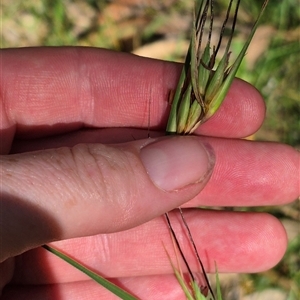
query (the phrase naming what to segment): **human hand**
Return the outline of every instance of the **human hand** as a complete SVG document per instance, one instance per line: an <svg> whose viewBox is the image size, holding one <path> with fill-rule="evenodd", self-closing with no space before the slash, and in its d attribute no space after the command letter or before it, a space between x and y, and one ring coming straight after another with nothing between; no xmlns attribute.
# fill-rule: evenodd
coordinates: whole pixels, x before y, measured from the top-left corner
<svg viewBox="0 0 300 300"><path fill-rule="evenodd" d="M264 104L258 92L246 83L236 80L222 106L213 118L199 128L196 133L199 137L182 137L146 139L150 113L151 128L157 131L150 136L164 135L168 91L175 88L181 65L141 58L126 54L96 49L72 48L33 48L26 49L2 50L1 123L1 251L0 284L4 287L2 299L74 299L116 299L112 295L77 271L38 246L54 241L53 246L64 251L99 273L112 279L142 299L182 299L182 292L174 277L163 246L172 251L172 242L162 214L180 205L185 207L204 206L247 206L284 204L299 196L299 181L298 176L299 154L289 146L272 143L252 142L239 139L256 131L264 119ZM215 260L220 272L257 272L270 268L280 260L286 248L286 235L279 221L267 214L192 210L188 209L184 212L207 270L213 272ZM164 159L166 165L170 157L172 164L161 167L157 156L139 149L150 149L151 145L157 145L169 153ZM216 162L209 182L205 185L213 165L213 157L208 157L209 152L200 142L211 144ZM180 240L184 238L176 213L172 213L173 226ZM192 251L186 246L186 254L193 270L198 270ZM175 160L184 156L187 161ZM153 184L145 169L152 176Z"/></svg>

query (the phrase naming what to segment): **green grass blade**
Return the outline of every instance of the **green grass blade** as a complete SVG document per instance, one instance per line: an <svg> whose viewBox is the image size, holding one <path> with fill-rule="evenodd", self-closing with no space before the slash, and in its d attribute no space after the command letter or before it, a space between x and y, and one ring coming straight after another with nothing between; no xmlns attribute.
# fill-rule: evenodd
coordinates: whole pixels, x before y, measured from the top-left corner
<svg viewBox="0 0 300 300"><path fill-rule="evenodd" d="M168 122L166 128L166 134L175 134L177 131L177 110L179 103L180 98L182 90L186 76L185 68L184 67L181 73L178 85L173 99L171 105L171 109L169 115Z"/></svg>
<svg viewBox="0 0 300 300"><path fill-rule="evenodd" d="M207 300L207 298L202 294L200 289L198 285L194 280L193 282L192 280L191 285L194 295L195 300Z"/></svg>
<svg viewBox="0 0 300 300"><path fill-rule="evenodd" d="M171 104L171 109L169 115L168 122L166 128L166 134L176 134L177 130L177 113L179 104L183 91L184 84L188 73L190 63L191 49L191 43L190 45L187 54L183 69L182 70L177 86L175 94Z"/></svg>
<svg viewBox="0 0 300 300"><path fill-rule="evenodd" d="M189 289L186 284L183 278L182 278L180 273L173 267L174 272L177 280L181 287L187 299L188 300L195 300Z"/></svg>
<svg viewBox="0 0 300 300"><path fill-rule="evenodd" d="M200 94L205 95L206 89L207 89L207 85L211 71L208 68L209 63L210 59L210 50L209 43L205 48L205 49L201 58L201 62L199 66L198 81L199 88L200 92Z"/></svg>
<svg viewBox="0 0 300 300"><path fill-rule="evenodd" d="M188 49L183 69L182 70L177 86L175 94L171 104L171 109L169 115L167 124L166 129L166 134L176 134L177 130L177 126L178 122L177 117L178 109L181 98L183 96L184 90L183 92L184 85L186 81L187 75L190 71L189 69L190 67L191 62L192 42L190 42L189 49ZM196 14L198 19L200 14L200 13L203 7L203 2L201 1L196 1ZM195 50L196 49L193 49L193 54Z"/></svg>
<svg viewBox="0 0 300 300"><path fill-rule="evenodd" d="M187 123L185 130L187 133L191 132L195 126L197 127L199 120L199 116L201 115L202 109L201 105L199 104L197 100L194 100L194 101L191 106L190 109L188 118Z"/></svg>
<svg viewBox="0 0 300 300"><path fill-rule="evenodd" d="M179 133L179 134L184 132L187 122L188 119L191 102L190 97L191 97L192 85L190 84L185 93L179 106L177 120L178 120L177 129L177 133Z"/></svg>
<svg viewBox="0 0 300 300"><path fill-rule="evenodd" d="M253 37L258 26L260 20L268 3L268 0L265 0L259 15L253 27L249 36L242 49L231 68L229 73L224 81L222 85L212 100L210 106L209 110L206 115L204 121L210 118L218 109L222 103L238 70L239 67L245 55L249 45Z"/></svg>
<svg viewBox="0 0 300 300"><path fill-rule="evenodd" d="M205 97L206 98L210 106L210 103L209 103L211 99L214 99L214 95L215 96L222 85L225 74L225 71L227 67L228 61L228 53L225 53L211 79L205 93Z"/></svg>
<svg viewBox="0 0 300 300"><path fill-rule="evenodd" d="M216 262L215 261L216 275L216 284L217 296L217 300L222 300L221 286L220 285L219 275Z"/></svg>
<svg viewBox="0 0 300 300"><path fill-rule="evenodd" d="M198 69L197 56L197 52L196 37L195 12L193 12L193 24L192 28L191 47L191 60L190 64L191 72L191 81L194 93L197 100L201 103L200 100L201 99L199 86L197 81L198 77Z"/></svg>
<svg viewBox="0 0 300 300"><path fill-rule="evenodd" d="M54 248L47 245L43 245L42 247L60 258L79 270L84 273L92 279L117 296L124 300L138 300L138 298L136 298L127 292L117 286L104 278L101 276L90 270L84 266L58 250L54 249Z"/></svg>

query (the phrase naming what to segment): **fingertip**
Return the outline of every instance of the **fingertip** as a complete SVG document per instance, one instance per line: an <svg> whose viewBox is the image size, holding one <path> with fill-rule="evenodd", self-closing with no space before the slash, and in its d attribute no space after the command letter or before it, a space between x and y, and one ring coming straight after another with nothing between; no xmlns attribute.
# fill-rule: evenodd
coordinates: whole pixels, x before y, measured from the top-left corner
<svg viewBox="0 0 300 300"><path fill-rule="evenodd" d="M284 227L278 219L272 215L267 213L264 213L259 216L264 219L261 223L261 228L257 227L257 237L258 237L256 246L253 242L251 250L253 255L257 257L258 263L255 272L260 272L265 271L270 269L280 262L284 255L286 251L288 241L286 232ZM260 247L261 251L257 251L257 247Z"/></svg>
<svg viewBox="0 0 300 300"><path fill-rule="evenodd" d="M207 240L202 239L202 244L206 244L206 249L209 257L208 266L208 272L214 272L214 261L216 261L220 272L227 272L250 273L262 272L272 268L283 258L287 245L287 236L284 228L280 221L273 216L267 213L245 212L213 212L209 211L205 214L202 214L202 219L204 223L206 218L213 220L213 224L209 226L211 236L207 236Z"/></svg>
<svg viewBox="0 0 300 300"><path fill-rule="evenodd" d="M245 223L247 228L244 228L245 244L240 246L240 251L244 252L244 255L239 255L239 259L237 259L237 270L240 272L254 273L267 271L275 266L281 260L285 253L287 245L287 237L285 229L279 220L269 213L247 213L248 218Z"/></svg>

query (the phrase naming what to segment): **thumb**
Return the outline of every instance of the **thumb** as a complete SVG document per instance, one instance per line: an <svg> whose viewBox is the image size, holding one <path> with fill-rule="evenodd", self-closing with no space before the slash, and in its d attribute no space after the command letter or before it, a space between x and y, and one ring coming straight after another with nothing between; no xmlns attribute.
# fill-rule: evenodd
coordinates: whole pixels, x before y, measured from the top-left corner
<svg viewBox="0 0 300 300"><path fill-rule="evenodd" d="M1 239L4 246L1 252L1 260L29 249L51 241L123 230L136 226L164 213L184 203L196 196L204 186L210 176L214 162L214 156L208 146L202 144L199 137L181 137L177 136L134 141L129 143L109 146L100 144L81 144L71 148L62 148L5 156L1 157L1 171L0 175L2 179L1 190Z"/></svg>

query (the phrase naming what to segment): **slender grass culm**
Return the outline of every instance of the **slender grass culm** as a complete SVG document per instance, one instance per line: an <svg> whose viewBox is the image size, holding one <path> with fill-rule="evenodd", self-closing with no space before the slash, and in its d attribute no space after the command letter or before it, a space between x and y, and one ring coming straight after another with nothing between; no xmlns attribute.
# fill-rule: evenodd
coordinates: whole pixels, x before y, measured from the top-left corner
<svg viewBox="0 0 300 300"><path fill-rule="evenodd" d="M186 135L191 133L200 125L206 121L218 110L224 99L237 72L258 25L260 19L267 5L268 0L264 0L261 10L241 51L234 61L230 64L230 48L234 33L239 10L240 0L229 0L226 14L222 25L220 29L214 27L214 6L217 1L209 0L197 0L195 4L190 44L175 93L169 93L173 96L169 99L171 108L165 134L175 134ZM216 297L210 285L203 265L187 223L181 209L179 208L180 216L204 278L205 286L200 288L196 282L171 223L168 213L165 215L175 247L185 263L189 277L187 281L180 271L180 267L176 268L170 259L171 264L178 282L188 300L222 300L216 262L217 291L216 289ZM61 252L45 244L43 247L78 269L122 299L127 300L133 300L137 298L113 284L104 278L85 267ZM216 45L212 45L212 33L218 33L218 41ZM217 56L221 49L225 52L217 63ZM230 36L225 39L223 33L229 29ZM230 16L233 12L233 21L228 25Z"/></svg>

